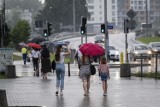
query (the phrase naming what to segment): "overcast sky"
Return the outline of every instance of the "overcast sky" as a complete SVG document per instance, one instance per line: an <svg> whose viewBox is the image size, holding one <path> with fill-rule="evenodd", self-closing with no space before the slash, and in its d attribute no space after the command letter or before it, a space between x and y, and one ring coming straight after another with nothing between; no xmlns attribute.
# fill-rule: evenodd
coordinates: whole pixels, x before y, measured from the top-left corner
<svg viewBox="0 0 160 107"><path fill-rule="evenodd" d="M45 0L38 0L41 1L43 4Z"/></svg>

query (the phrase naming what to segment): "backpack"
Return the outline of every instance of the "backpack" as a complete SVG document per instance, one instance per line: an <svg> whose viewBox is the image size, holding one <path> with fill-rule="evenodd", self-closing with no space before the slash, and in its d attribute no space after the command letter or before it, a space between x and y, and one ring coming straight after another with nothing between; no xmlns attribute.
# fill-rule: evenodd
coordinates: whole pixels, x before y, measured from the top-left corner
<svg viewBox="0 0 160 107"><path fill-rule="evenodd" d="M55 60L53 60L51 66L52 70L55 70L56 69L56 65Z"/></svg>
<svg viewBox="0 0 160 107"><path fill-rule="evenodd" d="M46 48L44 48L41 53L41 57L45 58L49 58L50 57L49 52L50 51Z"/></svg>

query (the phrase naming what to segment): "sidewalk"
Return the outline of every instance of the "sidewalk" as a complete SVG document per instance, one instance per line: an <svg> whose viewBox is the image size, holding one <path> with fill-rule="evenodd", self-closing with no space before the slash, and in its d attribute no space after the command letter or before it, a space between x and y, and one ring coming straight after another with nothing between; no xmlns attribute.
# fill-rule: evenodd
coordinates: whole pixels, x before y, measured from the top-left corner
<svg viewBox="0 0 160 107"><path fill-rule="evenodd" d="M82 82L77 75L74 75L68 76L67 71L66 73L65 80L65 84L64 95L62 96L55 96L55 89L56 79L55 74L51 73L50 74L47 80L43 80L42 77L34 77L31 75L27 75L19 78L13 79L1 79L0 82L0 89L5 89L7 94L8 104L10 106L35 106L58 107L159 107L160 103L159 101L160 91L159 93L160 86L160 82L159 80L151 79L147 79L143 78L143 79L135 77L127 78L121 78L120 76L119 69L113 68L115 69L110 69L111 71L111 78L108 82L109 86L108 91L108 95L104 98L101 86L101 82L97 73L96 76L91 76L91 80L90 95L86 97L84 96L83 95L83 91ZM24 67L20 61L18 62L13 62L16 64L16 68L17 74L20 74L20 72L31 74L33 73L32 63L27 63L27 66ZM78 72L77 66L76 66L72 64L71 69L72 67L72 73L75 72L75 74Z"/></svg>

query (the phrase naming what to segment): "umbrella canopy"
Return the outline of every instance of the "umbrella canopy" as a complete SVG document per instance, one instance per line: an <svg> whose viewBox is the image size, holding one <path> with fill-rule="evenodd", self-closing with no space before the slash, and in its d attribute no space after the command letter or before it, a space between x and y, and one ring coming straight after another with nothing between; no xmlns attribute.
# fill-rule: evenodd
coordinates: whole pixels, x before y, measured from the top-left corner
<svg viewBox="0 0 160 107"><path fill-rule="evenodd" d="M105 51L105 49L99 45L97 44L89 43L85 43L87 44L83 44L80 48L79 50L83 53L82 54L90 56L97 56L104 55Z"/></svg>
<svg viewBox="0 0 160 107"><path fill-rule="evenodd" d="M34 43L28 43L27 45L34 48L39 49L42 47L38 44Z"/></svg>
<svg viewBox="0 0 160 107"><path fill-rule="evenodd" d="M28 47L28 45L26 43L22 42L18 44L21 46Z"/></svg>
<svg viewBox="0 0 160 107"><path fill-rule="evenodd" d="M31 38L28 40L28 43L37 43L38 44L44 41L47 41L47 39L43 37L39 36Z"/></svg>

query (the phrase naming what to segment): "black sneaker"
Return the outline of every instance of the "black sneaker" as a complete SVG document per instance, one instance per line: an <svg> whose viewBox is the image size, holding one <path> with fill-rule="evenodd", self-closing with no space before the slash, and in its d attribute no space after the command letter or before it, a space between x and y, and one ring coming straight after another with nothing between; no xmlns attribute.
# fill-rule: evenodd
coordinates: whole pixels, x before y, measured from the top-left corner
<svg viewBox="0 0 160 107"><path fill-rule="evenodd" d="M58 95L58 91L57 90L55 94Z"/></svg>

